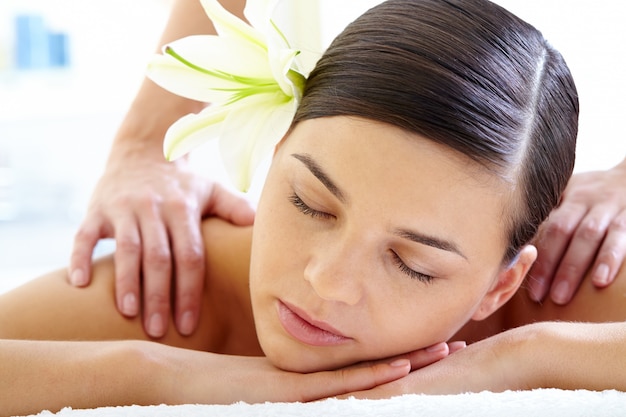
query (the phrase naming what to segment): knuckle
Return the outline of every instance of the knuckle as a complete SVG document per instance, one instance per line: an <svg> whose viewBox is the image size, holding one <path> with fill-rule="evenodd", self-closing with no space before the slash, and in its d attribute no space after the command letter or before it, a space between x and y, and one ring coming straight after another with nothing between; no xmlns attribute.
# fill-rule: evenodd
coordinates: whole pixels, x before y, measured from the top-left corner
<svg viewBox="0 0 626 417"><path fill-rule="evenodd" d="M138 197L135 194L121 193L112 197L110 205L120 207L126 209L133 206Z"/></svg>
<svg viewBox="0 0 626 417"><path fill-rule="evenodd" d="M570 282L577 277L582 273L582 269L579 264L567 261L564 261L560 266L558 275L557 279L559 280L566 281Z"/></svg>
<svg viewBox="0 0 626 417"><path fill-rule="evenodd" d="M620 263L624 256L623 251L620 251L616 248L610 248L601 251L598 255L598 260L600 263L604 263L608 265L615 265Z"/></svg>
<svg viewBox="0 0 626 417"><path fill-rule="evenodd" d="M595 220L587 220L580 225L579 229L580 235L583 239L588 240L592 240L596 241L601 239L605 235L605 230L599 222Z"/></svg>
<svg viewBox="0 0 626 417"><path fill-rule="evenodd" d="M177 198L179 199L168 200L166 206L167 210L180 215L186 215L193 211L193 206L192 202L188 199L182 198Z"/></svg>
<svg viewBox="0 0 626 417"><path fill-rule="evenodd" d="M610 227L613 231L617 231L626 233L626 212L622 215L614 218L611 222Z"/></svg>
<svg viewBox="0 0 626 417"><path fill-rule="evenodd" d="M141 250L141 244L138 238L130 235L123 235L118 237L116 240L116 244L117 250L126 253L135 254L139 254Z"/></svg>
<svg viewBox="0 0 626 417"><path fill-rule="evenodd" d="M146 303L154 308L165 310L169 308L170 300L169 295L164 292L151 292L150 294L146 294L146 298L145 299Z"/></svg>
<svg viewBox="0 0 626 417"><path fill-rule="evenodd" d="M176 263L185 269L189 270L190 269L195 270L200 269L204 267L203 251L198 248L190 246L188 246L183 249L175 253Z"/></svg>
<svg viewBox="0 0 626 417"><path fill-rule="evenodd" d="M178 299L176 305L179 310L186 310L190 308L194 309L199 306L199 302L197 300L200 295L199 292L190 291L183 293L176 294Z"/></svg>
<svg viewBox="0 0 626 417"><path fill-rule="evenodd" d="M566 237L572 234L574 229L574 225L567 221L563 219L555 219L548 222L545 227L545 232L546 236L553 238Z"/></svg>
<svg viewBox="0 0 626 417"><path fill-rule="evenodd" d="M144 255L145 259L151 266L162 267L168 267L171 263L171 255L169 249L163 245L156 245L150 245L144 249Z"/></svg>

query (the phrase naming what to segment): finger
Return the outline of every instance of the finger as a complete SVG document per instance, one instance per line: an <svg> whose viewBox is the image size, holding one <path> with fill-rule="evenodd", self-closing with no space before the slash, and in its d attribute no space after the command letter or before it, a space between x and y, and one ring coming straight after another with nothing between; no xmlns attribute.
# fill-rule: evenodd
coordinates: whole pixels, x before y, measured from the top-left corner
<svg viewBox="0 0 626 417"><path fill-rule="evenodd" d="M88 217L80 226L75 236L69 264L68 275L71 284L75 286L84 286L89 284L91 275L91 264L93 251L100 238L106 237L101 232L102 228L100 220L92 220Z"/></svg>
<svg viewBox="0 0 626 417"><path fill-rule="evenodd" d="M613 282L626 255L626 210L624 210L612 220L603 243L597 255L592 271L592 282L599 287L604 287Z"/></svg>
<svg viewBox="0 0 626 417"><path fill-rule="evenodd" d="M593 208L582 220L576 229L566 252L560 262L551 287L550 296L554 302L561 305L569 302L592 264L598 250L605 235L610 222L614 215L613 211L606 206L598 205Z"/></svg>
<svg viewBox="0 0 626 417"><path fill-rule="evenodd" d="M135 219L132 215L118 213L115 231L116 249L114 253L115 269L115 290L118 309L122 314L128 317L135 317L139 312L141 242L138 226Z"/></svg>
<svg viewBox="0 0 626 417"><path fill-rule="evenodd" d="M407 356L411 363L411 370L415 370L429 365L448 356L449 352L449 348L448 343L442 342L423 349L418 350L410 353Z"/></svg>
<svg viewBox="0 0 626 417"><path fill-rule="evenodd" d="M449 344L445 342L441 342L422 349L373 362L368 362L363 364L359 364L358 366L369 365L376 363L389 363L396 360L407 359L411 364L411 370L415 370L427 366L444 358L451 353ZM464 342L453 342L456 350L460 350L458 345L466 343Z"/></svg>
<svg viewBox="0 0 626 417"><path fill-rule="evenodd" d="M300 377L306 387L305 392L300 395L299 401L304 402L340 395L356 391L367 390L375 387L401 378L409 374L411 365L409 359L395 359L389 362L371 364L371 365L347 368L335 371L329 371L312 374L305 374ZM310 378L312 375L318 380L312 384Z"/></svg>
<svg viewBox="0 0 626 417"><path fill-rule="evenodd" d="M449 349L449 353L450 355L454 353L458 352L466 348L468 344L464 341L453 341L455 342L450 342L448 343Z"/></svg>
<svg viewBox="0 0 626 417"><path fill-rule="evenodd" d="M157 207L153 207L142 211L142 216L140 220L142 249L141 273L142 279L143 307L144 327L147 334L154 338L159 338L165 335L170 314L172 271L172 263L169 239L166 228L161 219Z"/></svg>
<svg viewBox="0 0 626 417"><path fill-rule="evenodd" d="M175 298L175 321L178 331L183 335L190 335L195 331L198 321L205 277L204 245L200 225L200 215L196 212L190 213L186 210L177 209L175 216L168 220L174 266Z"/></svg>
<svg viewBox="0 0 626 417"><path fill-rule="evenodd" d="M211 192L210 201L208 205L208 212L205 212L204 214L217 216L230 222L237 225L245 226L253 224L255 212L248 201L241 197L227 190L219 184L214 184Z"/></svg>
<svg viewBox="0 0 626 417"><path fill-rule="evenodd" d="M553 212L541 228L536 244L538 252L538 256L528 275L528 286L529 296L536 301L541 301L549 291L552 279L558 265L569 244L572 235L587 211L584 206L571 204L566 206L561 207Z"/></svg>

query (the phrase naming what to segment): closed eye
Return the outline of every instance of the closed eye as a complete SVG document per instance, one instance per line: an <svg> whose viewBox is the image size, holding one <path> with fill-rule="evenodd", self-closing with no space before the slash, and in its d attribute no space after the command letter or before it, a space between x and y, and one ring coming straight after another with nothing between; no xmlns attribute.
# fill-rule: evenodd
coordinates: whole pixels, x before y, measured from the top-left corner
<svg viewBox="0 0 626 417"><path fill-rule="evenodd" d="M295 207L302 213L311 217L316 218L320 218L325 219L334 218L334 216L326 212L320 211L313 209L306 204L298 195L294 193L289 198L289 200L292 204Z"/></svg>
<svg viewBox="0 0 626 417"><path fill-rule="evenodd" d="M409 276L410 278L418 280L425 283L431 283L434 279L434 277L414 270L408 267L396 253L392 251L393 256L393 260L396 265L400 270L403 273Z"/></svg>

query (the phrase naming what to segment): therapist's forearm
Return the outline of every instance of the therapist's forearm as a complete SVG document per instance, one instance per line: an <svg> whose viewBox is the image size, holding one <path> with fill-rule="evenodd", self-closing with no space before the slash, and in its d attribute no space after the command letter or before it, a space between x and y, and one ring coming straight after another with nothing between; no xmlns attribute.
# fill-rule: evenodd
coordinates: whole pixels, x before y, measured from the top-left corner
<svg viewBox="0 0 626 417"><path fill-rule="evenodd" d="M128 153L139 152L151 154L155 158L162 159L162 143L165 133L174 121L189 113L196 113L204 108L205 104L175 95L159 87L150 80L145 77L118 131L113 144L112 157L117 157L116 152ZM205 13L199 0L175 0L168 21L158 44L158 51L164 45L170 42L190 35L203 34L216 34L215 30L210 20ZM220 2L226 9L240 17L243 17L243 10L246 0L221 0Z"/></svg>

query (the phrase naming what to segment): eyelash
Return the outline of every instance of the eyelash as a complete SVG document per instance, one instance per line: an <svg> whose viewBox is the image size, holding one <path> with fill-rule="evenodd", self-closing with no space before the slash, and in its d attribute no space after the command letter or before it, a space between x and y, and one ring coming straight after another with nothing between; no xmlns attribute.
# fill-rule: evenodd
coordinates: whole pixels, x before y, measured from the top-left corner
<svg viewBox="0 0 626 417"><path fill-rule="evenodd" d="M324 219L333 218L334 216L330 214L320 211L313 209L306 204L298 195L294 193L289 198L289 200L292 204L295 207L302 213L311 217Z"/></svg>
<svg viewBox="0 0 626 417"><path fill-rule="evenodd" d="M421 273L412 269L408 267L396 253L392 251L393 257L394 262L400 270L402 272L407 275L412 279L415 279L425 283L431 283L435 277L425 274Z"/></svg>
<svg viewBox="0 0 626 417"><path fill-rule="evenodd" d="M313 209L306 204L298 195L294 193L288 198L292 205L302 213L313 218L319 218L324 219L333 218L333 215ZM394 262L401 272L413 279L415 279L425 283L430 283L435 277L421 273L408 267L396 253L392 251Z"/></svg>

